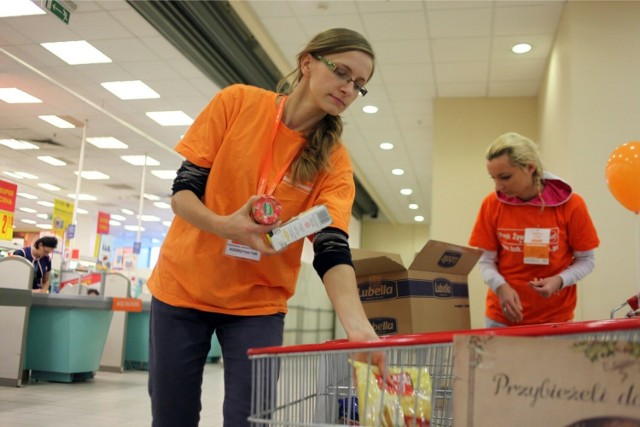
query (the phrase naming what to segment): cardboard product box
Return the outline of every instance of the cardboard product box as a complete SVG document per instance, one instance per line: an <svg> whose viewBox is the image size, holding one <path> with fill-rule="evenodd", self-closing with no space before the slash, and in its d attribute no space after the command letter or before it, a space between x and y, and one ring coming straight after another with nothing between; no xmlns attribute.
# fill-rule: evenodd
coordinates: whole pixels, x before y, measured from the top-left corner
<svg viewBox="0 0 640 427"><path fill-rule="evenodd" d="M357 249L353 249L352 253L360 297L369 320L380 335L404 334L469 329L470 323L468 284L468 275L482 254L479 250L434 240L430 240L416 256L408 269L404 266L400 255Z"/></svg>

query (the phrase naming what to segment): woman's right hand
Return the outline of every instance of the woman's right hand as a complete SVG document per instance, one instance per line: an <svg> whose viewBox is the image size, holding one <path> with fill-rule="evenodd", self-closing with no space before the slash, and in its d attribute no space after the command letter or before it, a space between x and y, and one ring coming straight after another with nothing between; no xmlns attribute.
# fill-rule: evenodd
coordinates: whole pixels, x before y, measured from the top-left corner
<svg viewBox="0 0 640 427"><path fill-rule="evenodd" d="M496 292L500 300L500 305L504 316L512 323L520 323L523 319L523 308L518 293L507 283L505 283L497 288Z"/></svg>
<svg viewBox="0 0 640 427"><path fill-rule="evenodd" d="M274 224L270 225L257 224L251 217L251 209L253 205L260 197L256 195L249 198L247 202L239 209L230 215L224 217L221 229L222 237L232 240L233 242L248 246L264 254L270 255L278 253L266 240L265 235L271 230L280 226L282 221L278 221Z"/></svg>

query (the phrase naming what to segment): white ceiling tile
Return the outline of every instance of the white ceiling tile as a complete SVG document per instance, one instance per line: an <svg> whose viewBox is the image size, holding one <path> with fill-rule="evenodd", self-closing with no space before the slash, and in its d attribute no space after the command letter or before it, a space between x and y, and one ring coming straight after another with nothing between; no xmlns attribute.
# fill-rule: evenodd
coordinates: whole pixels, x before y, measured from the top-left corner
<svg viewBox="0 0 640 427"><path fill-rule="evenodd" d="M489 62L485 61L479 61L475 62L438 63L435 67L436 73L436 77L438 84L442 83L461 82L459 83L474 82L486 82L488 77Z"/></svg>
<svg viewBox="0 0 640 427"><path fill-rule="evenodd" d="M441 38L462 37L486 37L492 35L492 9L484 8L468 9L443 9L430 11L428 15L429 36L435 39Z"/></svg>
<svg viewBox="0 0 640 427"><path fill-rule="evenodd" d="M446 98L469 97L483 97L488 96L487 87L486 83L462 83L459 82L455 83L438 83L438 98Z"/></svg>
<svg viewBox="0 0 640 427"><path fill-rule="evenodd" d="M494 35L499 36L519 34L525 35L530 34L554 34L556 30L563 8L563 3L559 2L542 2L538 4L527 6L516 5L516 6L501 7L498 1L495 13L495 24Z"/></svg>
<svg viewBox="0 0 640 427"><path fill-rule="evenodd" d="M490 80L493 82L518 81L524 81L528 80L533 81L540 81L544 75L546 64L546 59L524 59L520 61L493 61L490 68Z"/></svg>
<svg viewBox="0 0 640 427"><path fill-rule="evenodd" d="M378 40L372 43L376 57L376 62L380 64L426 63L431 62L431 51L429 43L426 38L414 38L416 39L393 40Z"/></svg>
<svg viewBox="0 0 640 427"><path fill-rule="evenodd" d="M434 62L455 62L484 61L490 56L491 40L489 37L475 37L473 38L444 38L434 40L432 46L433 56Z"/></svg>
<svg viewBox="0 0 640 427"><path fill-rule="evenodd" d="M404 83L404 84L419 83L433 83L433 75L431 66L427 64L402 64L398 65L388 64L380 67L380 73L385 84Z"/></svg>
<svg viewBox="0 0 640 427"><path fill-rule="evenodd" d="M263 19L265 18L280 17L286 17L295 16L289 4L289 1L279 1L271 0L267 1L263 0L249 0L248 3L256 14Z"/></svg>
<svg viewBox="0 0 640 427"><path fill-rule="evenodd" d="M388 13L368 14L362 17L369 36L370 41L374 43L379 40L409 40L427 37L427 28L423 13L399 12L392 12Z"/></svg>
<svg viewBox="0 0 640 427"><path fill-rule="evenodd" d="M321 16L299 16L300 25L303 28L306 35L305 42L309 40L316 35L330 28L349 28L360 33L365 34L365 30L360 16L356 14L343 14L345 15Z"/></svg>

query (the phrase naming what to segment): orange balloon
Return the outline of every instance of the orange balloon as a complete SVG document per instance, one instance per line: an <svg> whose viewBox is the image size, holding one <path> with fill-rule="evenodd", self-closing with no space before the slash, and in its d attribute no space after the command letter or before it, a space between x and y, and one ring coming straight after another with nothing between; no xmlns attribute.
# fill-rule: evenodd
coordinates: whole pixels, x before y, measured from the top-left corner
<svg viewBox="0 0 640 427"><path fill-rule="evenodd" d="M606 180L610 191L615 198L626 208L637 214L640 212L640 142L626 142L618 147L611 153L606 165Z"/></svg>

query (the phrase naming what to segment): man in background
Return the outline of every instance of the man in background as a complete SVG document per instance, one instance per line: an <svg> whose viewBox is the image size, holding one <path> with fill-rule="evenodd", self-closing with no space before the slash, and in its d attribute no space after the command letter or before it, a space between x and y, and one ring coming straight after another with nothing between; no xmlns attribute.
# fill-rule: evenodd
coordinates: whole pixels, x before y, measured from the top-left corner
<svg viewBox="0 0 640 427"><path fill-rule="evenodd" d="M48 236L39 238L35 241L32 247L27 247L14 251L13 255L23 257L32 262L34 267L33 290L47 293L50 287L51 255L57 246L58 242L57 237Z"/></svg>

